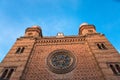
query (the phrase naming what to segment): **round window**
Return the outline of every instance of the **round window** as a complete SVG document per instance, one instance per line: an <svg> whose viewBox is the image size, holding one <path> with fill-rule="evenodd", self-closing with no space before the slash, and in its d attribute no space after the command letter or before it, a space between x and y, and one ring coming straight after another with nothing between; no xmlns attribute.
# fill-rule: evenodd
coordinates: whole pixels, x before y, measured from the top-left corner
<svg viewBox="0 0 120 80"><path fill-rule="evenodd" d="M72 71L75 66L75 62L76 62L75 56L69 51L65 50L56 50L51 53L49 55L47 59L47 63L50 70L55 73L60 74L67 73L71 71L71 69Z"/></svg>

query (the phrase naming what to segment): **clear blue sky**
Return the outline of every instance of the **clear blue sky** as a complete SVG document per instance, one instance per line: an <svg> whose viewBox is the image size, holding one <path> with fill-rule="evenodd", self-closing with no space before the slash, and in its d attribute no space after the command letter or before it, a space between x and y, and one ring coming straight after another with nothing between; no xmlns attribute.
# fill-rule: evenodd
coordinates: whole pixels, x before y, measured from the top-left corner
<svg viewBox="0 0 120 80"><path fill-rule="evenodd" d="M77 35L78 33L79 25L84 22L90 23L95 25L98 33L99 32L104 33L109 40L120 53L120 0L0 0L0 61L3 59L18 37L23 36L26 28L29 27L33 25L37 25L41 26L43 33L44 36L54 36L58 33L56 32L62 32L66 35Z"/></svg>

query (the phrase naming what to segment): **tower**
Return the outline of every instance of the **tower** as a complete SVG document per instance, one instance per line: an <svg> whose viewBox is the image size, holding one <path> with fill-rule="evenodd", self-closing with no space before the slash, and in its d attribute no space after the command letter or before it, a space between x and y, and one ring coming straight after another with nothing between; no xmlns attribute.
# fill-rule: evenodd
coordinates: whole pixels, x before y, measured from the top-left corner
<svg viewBox="0 0 120 80"><path fill-rule="evenodd" d="M80 26L79 31L79 35L84 35L96 33L96 31L95 26L87 23L82 23Z"/></svg>
<svg viewBox="0 0 120 80"><path fill-rule="evenodd" d="M58 33L57 36L48 37L44 36L42 36L42 29L38 26L33 26L26 29L25 34L25 35L17 39L15 43L10 50L0 65L0 79L4 80L8 79L11 80L119 80L120 78L120 56L117 51L107 39L104 34L98 33L96 30L95 26L87 23L84 23L80 25L80 26L78 35L72 36L66 36L62 33Z"/></svg>
<svg viewBox="0 0 120 80"><path fill-rule="evenodd" d="M41 26L33 26L28 28L27 28L25 32L25 37L39 37L37 36L42 37L42 31L40 27Z"/></svg>
<svg viewBox="0 0 120 80"><path fill-rule="evenodd" d="M15 43L10 50L2 62L1 64L0 62L0 77L1 75L0 79L1 78L0 80L10 80L8 79L13 80L20 80L20 79L25 68L27 63L29 62L29 58L33 49L34 45L35 45L36 37L40 37L41 39L42 35L42 31L40 27L38 26L34 26L27 28L25 32L25 35L23 37L17 38L16 42Z"/></svg>

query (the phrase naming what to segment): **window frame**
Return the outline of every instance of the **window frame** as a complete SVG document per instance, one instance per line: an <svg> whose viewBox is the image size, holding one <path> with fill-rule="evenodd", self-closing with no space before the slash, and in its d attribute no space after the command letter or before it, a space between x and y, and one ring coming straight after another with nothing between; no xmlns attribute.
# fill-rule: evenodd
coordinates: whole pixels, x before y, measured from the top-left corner
<svg viewBox="0 0 120 80"><path fill-rule="evenodd" d="M97 42L95 43L98 49L103 50L107 50L108 48L106 46L105 42Z"/></svg>
<svg viewBox="0 0 120 80"><path fill-rule="evenodd" d="M3 79L8 80L9 80L13 74L16 70L17 67L15 66L11 66L13 67L4 67L2 75L1 74L0 79L5 80ZM7 71L5 74L6 69Z"/></svg>
<svg viewBox="0 0 120 80"><path fill-rule="evenodd" d="M24 46L21 46L17 47L17 48L15 53L18 54L24 53L26 47Z"/></svg>
<svg viewBox="0 0 120 80"><path fill-rule="evenodd" d="M120 62L107 62L108 68L110 68L112 71L114 75L119 76L120 76ZM113 67L114 68L111 68L111 64ZM119 67L119 68L115 66L118 65Z"/></svg>

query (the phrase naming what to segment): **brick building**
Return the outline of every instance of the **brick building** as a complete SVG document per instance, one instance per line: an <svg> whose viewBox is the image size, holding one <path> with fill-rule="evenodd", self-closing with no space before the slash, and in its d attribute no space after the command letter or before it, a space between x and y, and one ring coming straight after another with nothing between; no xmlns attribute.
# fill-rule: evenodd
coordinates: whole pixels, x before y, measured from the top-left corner
<svg viewBox="0 0 120 80"><path fill-rule="evenodd" d="M80 26L78 35L74 36L66 36L65 37L63 33L58 33L57 36L47 37L43 36L42 33L42 29L38 26L33 26L26 29L25 34L25 35L17 39L15 43L10 50L6 56L0 64L0 80L120 80L120 56L117 51L112 45L106 38L104 35L105 34L97 33L94 25L84 23L80 25Z"/></svg>

